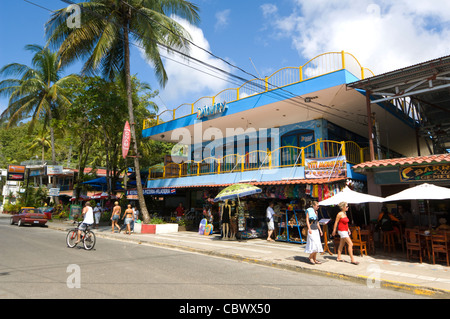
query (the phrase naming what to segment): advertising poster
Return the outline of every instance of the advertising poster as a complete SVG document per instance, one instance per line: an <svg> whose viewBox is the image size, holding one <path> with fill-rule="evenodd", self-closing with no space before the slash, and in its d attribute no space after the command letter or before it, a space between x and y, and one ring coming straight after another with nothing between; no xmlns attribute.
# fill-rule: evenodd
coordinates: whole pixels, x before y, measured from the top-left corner
<svg viewBox="0 0 450 319"><path fill-rule="evenodd" d="M346 165L346 160L345 156L341 156L337 157L334 157L317 159L305 158L305 178L309 179L328 178L338 178L347 176Z"/></svg>

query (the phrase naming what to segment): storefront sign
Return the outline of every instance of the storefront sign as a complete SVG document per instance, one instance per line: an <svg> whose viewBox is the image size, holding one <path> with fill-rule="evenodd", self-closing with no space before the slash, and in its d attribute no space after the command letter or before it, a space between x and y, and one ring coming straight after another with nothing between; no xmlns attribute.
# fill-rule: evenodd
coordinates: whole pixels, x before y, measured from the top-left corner
<svg viewBox="0 0 450 319"><path fill-rule="evenodd" d="M399 169L400 177L400 182L419 181L447 180L450 180L450 164L443 164L441 165L431 165L417 166L403 167Z"/></svg>
<svg viewBox="0 0 450 319"><path fill-rule="evenodd" d="M80 205L70 205L70 212L69 219L73 219L77 217L81 216L82 210L82 206Z"/></svg>
<svg viewBox="0 0 450 319"><path fill-rule="evenodd" d="M59 196L60 194L60 188L50 188L49 191L49 196Z"/></svg>
<svg viewBox="0 0 450 319"><path fill-rule="evenodd" d="M176 188L146 188L148 189L143 189L143 195L175 195L176 193ZM137 195L137 190L128 190L127 192L127 196L133 195Z"/></svg>
<svg viewBox="0 0 450 319"><path fill-rule="evenodd" d="M7 176L7 180L10 181L24 181L26 167L25 166L17 165L8 165Z"/></svg>
<svg viewBox="0 0 450 319"><path fill-rule="evenodd" d="M325 158L321 159L317 159L305 158L305 178L313 179L316 178L334 178L345 177L347 176L346 165L346 160L345 156L338 156L340 157Z"/></svg>
<svg viewBox="0 0 450 319"><path fill-rule="evenodd" d="M63 173L63 166L53 166L49 165L46 167L47 171L47 175L62 175Z"/></svg>
<svg viewBox="0 0 450 319"><path fill-rule="evenodd" d="M197 119L202 119L200 118L211 116L219 113L223 113L228 107L226 104L225 100L223 103L217 103L213 105L209 106L205 106L201 108L198 108L197 113Z"/></svg>
<svg viewBox="0 0 450 319"><path fill-rule="evenodd" d="M131 138L131 131L130 126L128 121L126 121L123 132L122 141L122 154L123 158L126 158L127 155L129 150Z"/></svg>

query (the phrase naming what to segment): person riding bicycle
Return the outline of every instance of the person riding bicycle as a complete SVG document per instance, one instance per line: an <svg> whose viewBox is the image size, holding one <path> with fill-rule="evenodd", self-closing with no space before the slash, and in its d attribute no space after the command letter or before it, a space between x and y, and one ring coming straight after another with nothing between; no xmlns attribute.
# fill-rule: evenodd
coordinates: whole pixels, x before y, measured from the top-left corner
<svg viewBox="0 0 450 319"><path fill-rule="evenodd" d="M77 239L76 243L80 243L81 232L86 230L87 226L91 226L94 222L93 210L89 201L87 201L82 211L82 216L84 216L84 220L83 221L78 228Z"/></svg>

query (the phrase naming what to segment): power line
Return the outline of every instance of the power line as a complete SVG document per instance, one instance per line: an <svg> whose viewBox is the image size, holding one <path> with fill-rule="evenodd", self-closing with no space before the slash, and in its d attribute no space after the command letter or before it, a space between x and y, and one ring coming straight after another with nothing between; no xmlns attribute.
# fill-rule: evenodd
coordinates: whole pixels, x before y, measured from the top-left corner
<svg viewBox="0 0 450 319"><path fill-rule="evenodd" d="M313 101L307 104L296 100L292 100L292 98L304 98L283 88L267 82L268 85L273 89L278 89L289 94L287 95L279 92L269 91L269 96L276 96L277 99L287 100L287 103L304 108L314 110L318 112L327 114L351 121L353 121L347 117L338 115L312 106L311 103L315 104L324 108L328 108L342 113L342 110L336 109L326 105ZM155 43L159 46L182 56L189 60L208 68L225 74L233 79L247 83L259 89L263 89L265 92L265 86L255 83L217 67L193 57L181 51L174 49L151 38L147 37L132 30L129 31L138 37L145 38ZM250 73L234 65L203 48L197 45L188 39L182 38L186 41L198 48L206 52L212 56L245 73L256 79L258 78ZM224 79L196 68L188 64L186 64L171 58L160 53L161 56L165 58L186 66L203 73L231 83L239 85L239 82L234 82L228 79ZM107 19L94 11L84 7L82 8L103 20ZM42 8L53 13L54 11L36 4L27 0L24 1ZM65 0L60 0L71 5L75 4L73 1ZM145 50L143 47L130 41L130 44ZM129 6L134 10L138 10L122 0L120 1ZM160 23L144 14L147 18L159 24ZM109 22L121 27L121 25L115 22L107 20ZM363 117L368 115L355 114ZM144 13L137 11L141 14ZM162 26L167 29L163 24ZM173 33L169 28L168 30Z"/></svg>

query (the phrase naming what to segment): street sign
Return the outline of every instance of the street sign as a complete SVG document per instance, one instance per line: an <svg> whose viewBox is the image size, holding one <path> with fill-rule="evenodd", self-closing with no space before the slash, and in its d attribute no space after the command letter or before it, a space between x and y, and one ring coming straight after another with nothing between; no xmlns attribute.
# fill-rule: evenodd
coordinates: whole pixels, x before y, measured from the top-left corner
<svg viewBox="0 0 450 319"><path fill-rule="evenodd" d="M122 154L123 158L126 158L127 155L129 150L131 138L131 133L130 126L128 121L126 121L123 133L122 142Z"/></svg>

